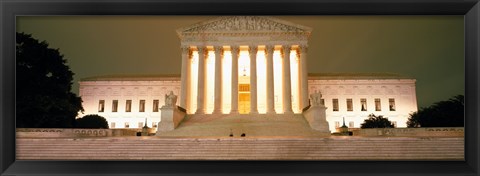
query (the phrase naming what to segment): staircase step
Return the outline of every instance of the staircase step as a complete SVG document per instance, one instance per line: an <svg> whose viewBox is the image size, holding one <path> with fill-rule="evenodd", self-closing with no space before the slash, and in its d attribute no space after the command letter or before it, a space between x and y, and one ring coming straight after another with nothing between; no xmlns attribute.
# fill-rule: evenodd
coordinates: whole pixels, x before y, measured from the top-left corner
<svg viewBox="0 0 480 176"><path fill-rule="evenodd" d="M420 160L464 160L464 138L380 138L376 137L366 138L337 138L333 137L329 138L235 138L174 138L140 137L137 138L59 138L55 139L21 138L17 139L17 159L26 159L30 160L41 159L104 160L110 159L115 160L131 159L136 160Z"/></svg>

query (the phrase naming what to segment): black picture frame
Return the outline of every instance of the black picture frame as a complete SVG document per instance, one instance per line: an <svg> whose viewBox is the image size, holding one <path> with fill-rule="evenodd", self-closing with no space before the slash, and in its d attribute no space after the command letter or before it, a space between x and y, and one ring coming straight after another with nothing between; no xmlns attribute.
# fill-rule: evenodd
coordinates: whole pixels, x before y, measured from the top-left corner
<svg viewBox="0 0 480 176"><path fill-rule="evenodd" d="M155 1L149 0L112 0L108 1L70 0L63 1L59 0L0 0L1 21L0 19L1 32L0 89L0 134L1 138L0 147L0 169L1 175L222 175L226 174L235 175L462 175L469 176L479 175L479 104L479 58L480 5L478 0L324 0L278 0L274 1L260 0L232 0L228 1L216 0L197 1L191 0L178 0L174 1L166 0ZM465 161L313 161L35 161L15 161L15 34L15 16L20 15L247 15L253 15L465 15L465 21L465 124Z"/></svg>

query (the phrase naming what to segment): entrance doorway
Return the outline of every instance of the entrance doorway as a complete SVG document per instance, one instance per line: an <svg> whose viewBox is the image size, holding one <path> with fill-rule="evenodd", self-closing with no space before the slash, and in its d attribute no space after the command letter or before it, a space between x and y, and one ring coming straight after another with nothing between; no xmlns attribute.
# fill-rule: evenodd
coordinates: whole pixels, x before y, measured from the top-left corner
<svg viewBox="0 0 480 176"><path fill-rule="evenodd" d="M239 113L242 114L248 114L250 111L250 85L248 84L239 84Z"/></svg>

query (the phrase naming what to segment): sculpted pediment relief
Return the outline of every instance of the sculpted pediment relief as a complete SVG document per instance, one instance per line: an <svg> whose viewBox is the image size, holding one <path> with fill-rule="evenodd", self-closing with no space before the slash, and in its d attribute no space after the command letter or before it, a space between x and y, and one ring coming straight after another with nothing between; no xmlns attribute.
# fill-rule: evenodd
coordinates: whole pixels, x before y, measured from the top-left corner
<svg viewBox="0 0 480 176"><path fill-rule="evenodd" d="M204 22L191 26L179 29L177 32L180 35L184 34L207 33L238 33L265 32L287 32L310 33L312 28L295 24L282 20L270 17L260 16L228 16L226 17L222 17Z"/></svg>

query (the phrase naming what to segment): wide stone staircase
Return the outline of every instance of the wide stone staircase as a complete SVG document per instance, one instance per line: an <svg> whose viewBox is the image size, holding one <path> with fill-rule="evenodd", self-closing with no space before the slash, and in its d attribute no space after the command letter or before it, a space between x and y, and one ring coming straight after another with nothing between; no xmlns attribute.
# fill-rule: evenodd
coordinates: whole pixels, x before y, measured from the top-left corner
<svg viewBox="0 0 480 176"><path fill-rule="evenodd" d="M336 136L319 138L305 137L290 138L286 137L158 137L151 136L136 137L101 137L79 138L17 138L16 154L17 160L464 160L464 137L366 137Z"/></svg>
<svg viewBox="0 0 480 176"><path fill-rule="evenodd" d="M330 136L330 133L325 134L311 129L307 122L302 114L283 115L285 114L268 115L264 114L250 115L239 114L235 115L226 114L220 115L215 115L210 114L206 115L188 115L178 127L174 131L163 132L157 135L168 137L189 137L196 136L200 137L207 136L219 136L228 137L231 133L235 136L239 136L244 133L248 136L259 136L263 137L267 136L314 137Z"/></svg>

